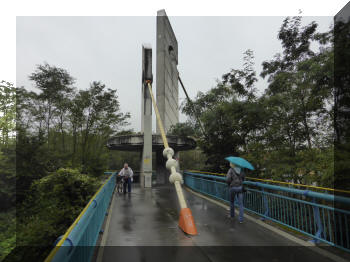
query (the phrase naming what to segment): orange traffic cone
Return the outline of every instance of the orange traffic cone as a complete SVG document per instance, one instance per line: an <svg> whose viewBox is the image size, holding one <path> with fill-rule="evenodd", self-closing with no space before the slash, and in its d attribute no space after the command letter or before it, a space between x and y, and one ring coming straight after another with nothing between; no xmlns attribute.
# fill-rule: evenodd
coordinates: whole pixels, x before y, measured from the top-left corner
<svg viewBox="0 0 350 262"><path fill-rule="evenodd" d="M188 208L182 208L180 212L179 225L180 228L186 233L190 235L197 235L197 231L192 214L190 209Z"/></svg>

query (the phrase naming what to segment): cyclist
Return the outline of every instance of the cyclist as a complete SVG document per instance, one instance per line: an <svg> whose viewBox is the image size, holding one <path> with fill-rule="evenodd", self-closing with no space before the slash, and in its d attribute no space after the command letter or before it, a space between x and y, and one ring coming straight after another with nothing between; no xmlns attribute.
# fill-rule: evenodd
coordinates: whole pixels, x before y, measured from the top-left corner
<svg viewBox="0 0 350 262"><path fill-rule="evenodd" d="M131 193L131 183L133 180L133 172L131 168L129 167L127 163L124 163L124 169L123 167L119 173L119 174L123 179L124 180L123 187L123 191L125 195L126 193L126 186L128 186L128 193Z"/></svg>

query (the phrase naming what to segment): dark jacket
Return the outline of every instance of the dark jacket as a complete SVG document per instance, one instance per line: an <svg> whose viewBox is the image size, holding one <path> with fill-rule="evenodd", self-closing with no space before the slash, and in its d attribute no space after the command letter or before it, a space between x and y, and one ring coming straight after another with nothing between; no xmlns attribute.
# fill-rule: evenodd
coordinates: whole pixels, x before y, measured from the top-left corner
<svg viewBox="0 0 350 262"><path fill-rule="evenodd" d="M226 180L227 184L231 187L238 187L242 186L243 182L245 178L245 174L242 167L240 174L237 174L233 168L230 168L228 171L226 178Z"/></svg>

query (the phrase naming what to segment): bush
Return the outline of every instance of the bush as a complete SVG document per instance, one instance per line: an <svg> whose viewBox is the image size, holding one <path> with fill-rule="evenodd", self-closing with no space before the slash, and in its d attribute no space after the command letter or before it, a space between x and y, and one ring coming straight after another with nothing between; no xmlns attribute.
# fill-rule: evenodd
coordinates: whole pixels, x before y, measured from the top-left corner
<svg viewBox="0 0 350 262"><path fill-rule="evenodd" d="M98 189L101 183L97 179L85 174L81 174L78 170L65 168L62 168L57 171L47 176L33 182L31 189L31 194L25 202L18 214L17 233L17 247L25 247L23 248L17 248L12 256L17 258L13 261L42 261L49 253L55 240L61 235L63 235Z"/></svg>
<svg viewBox="0 0 350 262"><path fill-rule="evenodd" d="M0 215L0 261L2 261L7 254L11 252L11 250L15 247L16 243L16 228L15 213L15 209L11 209L6 212L1 212Z"/></svg>

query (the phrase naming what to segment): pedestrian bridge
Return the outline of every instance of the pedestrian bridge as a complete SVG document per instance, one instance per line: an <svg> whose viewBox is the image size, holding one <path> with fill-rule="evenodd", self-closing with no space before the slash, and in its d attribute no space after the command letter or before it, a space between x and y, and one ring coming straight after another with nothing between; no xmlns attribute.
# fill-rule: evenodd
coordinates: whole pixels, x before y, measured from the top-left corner
<svg viewBox="0 0 350 262"><path fill-rule="evenodd" d="M158 261L231 261L236 258L246 261L338 261L345 257L344 261L349 258L350 249L349 240L350 200L343 191L334 194L336 190L299 185L279 185L274 181L254 179L246 179L245 186L247 190L244 197L245 219L243 224L239 224L237 219L228 219L228 189L221 174L192 171L184 171L185 197L192 212L198 232L196 236L185 235L178 226L179 208L175 189L172 185L156 186L152 188L139 188L136 183L131 194L119 194L115 192L115 173L110 173L110 177L98 191L66 233L58 239L46 261Z"/></svg>

